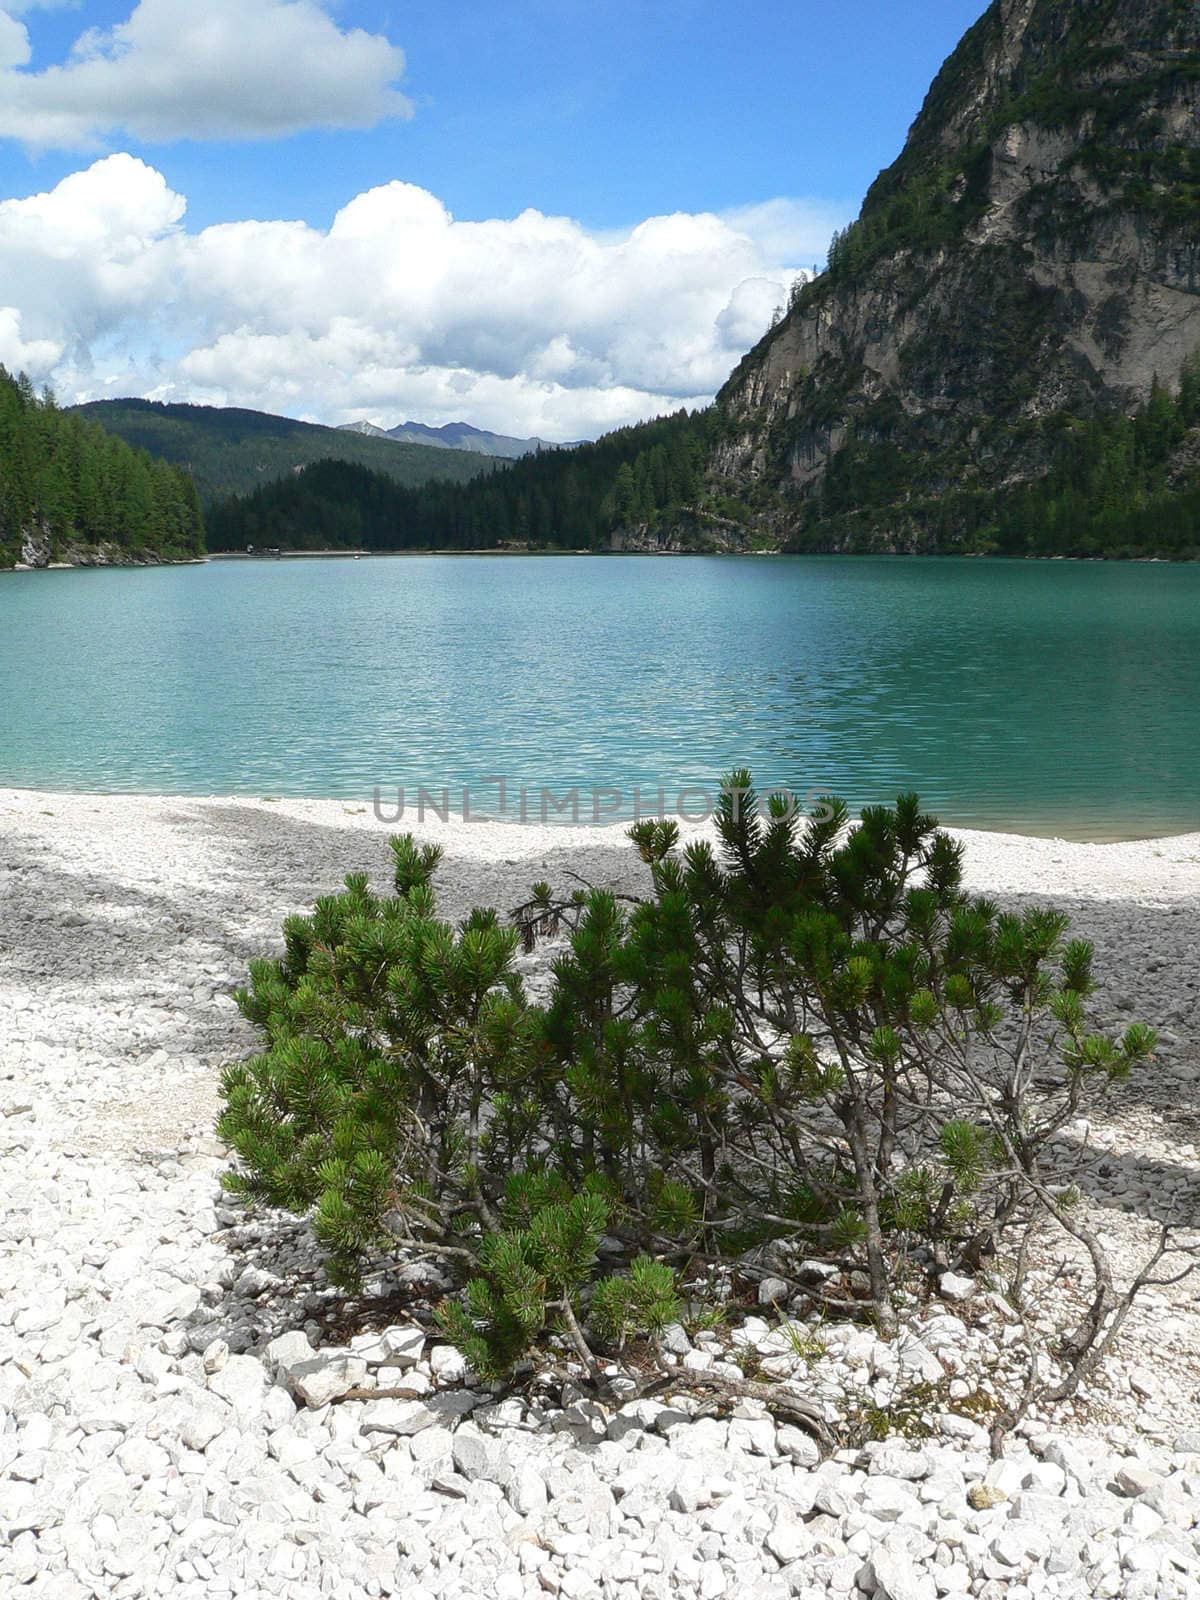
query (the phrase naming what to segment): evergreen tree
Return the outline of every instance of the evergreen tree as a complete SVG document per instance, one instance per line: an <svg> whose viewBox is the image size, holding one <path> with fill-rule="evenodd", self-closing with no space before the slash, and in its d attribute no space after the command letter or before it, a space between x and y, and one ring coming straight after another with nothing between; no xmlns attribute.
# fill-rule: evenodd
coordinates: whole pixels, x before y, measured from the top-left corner
<svg viewBox="0 0 1200 1600"><path fill-rule="evenodd" d="M862 1307L885 1333L898 1327L901 1287L1011 1243L1017 1261L1034 1223L1076 1228L1047 1151L1089 1099L1148 1060L1155 1035L1136 1023L1115 1039L1088 1028L1091 947L1067 938L1068 918L1042 906L1009 914L962 891L962 851L908 795L850 827L838 801L803 823L780 799L761 807L745 772L726 780L715 846L699 841L680 851L674 823L642 822L630 834L651 872L652 894L632 907L599 890L558 898L542 883L506 926L493 910L475 910L456 928L436 918L432 882L441 852L405 836L392 841L395 894L375 895L362 874L285 925L283 959L255 962L238 1004L263 1037L261 1054L226 1069L220 1133L240 1157L227 1185L248 1197L311 1215L336 1279L353 1287L374 1257L415 1248L458 1270L464 1294L443 1307L443 1324L485 1375L508 1372L531 1346L558 1332L593 1376L596 1349L655 1334L678 1313L676 1266L742 1262L748 1250L827 1259L833 1278L861 1271L871 1287ZM520 942L566 930L546 1006L531 1004L514 964ZM1115 1302L1102 1272L1076 1348L1094 1349Z"/></svg>
<svg viewBox="0 0 1200 1600"><path fill-rule="evenodd" d="M130 558L187 557L204 553L204 527L194 483L186 472L154 459L78 416L61 412L49 388L38 396L26 374L13 377L0 366L0 565L10 566L20 559L26 537L48 542L51 557L58 557L72 544L110 543Z"/></svg>
<svg viewBox="0 0 1200 1600"><path fill-rule="evenodd" d="M432 482L410 489L364 467L327 459L265 486L245 498L225 501L209 515L209 542L213 549L238 549L254 543L300 548L437 549L494 549L512 543L539 548L604 548L615 531L639 525L667 523L696 501L717 419L711 411L692 414L685 411L641 426L618 430L591 444L529 456L462 483ZM352 505L361 519L354 523L344 513Z"/></svg>
<svg viewBox="0 0 1200 1600"><path fill-rule="evenodd" d="M855 548L857 531L887 513L898 527L910 528L939 551L983 550L1019 555L1196 557L1200 552L1200 476L1197 472L1200 448L1200 355L1200 351L1183 365L1176 392L1156 378L1144 405L1131 415L1109 413L1086 419L1055 415L1028 429L1022 446L1033 459L1048 463L1042 477L1000 489L947 486L936 454L907 451L888 438L864 440L852 429L830 464L817 499L799 514L792 549L824 549L835 539L839 547Z"/></svg>

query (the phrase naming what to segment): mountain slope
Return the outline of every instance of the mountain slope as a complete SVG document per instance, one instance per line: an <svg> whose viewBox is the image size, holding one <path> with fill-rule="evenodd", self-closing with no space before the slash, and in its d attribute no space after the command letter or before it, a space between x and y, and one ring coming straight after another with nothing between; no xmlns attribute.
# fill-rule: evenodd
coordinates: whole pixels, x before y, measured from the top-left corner
<svg viewBox="0 0 1200 1600"><path fill-rule="evenodd" d="M206 503L249 492L300 467L324 458L349 461L378 470L400 484L412 486L435 479L463 482L489 468L489 461L465 452L404 444L250 410L122 399L94 402L75 408L77 412L155 456L187 468L193 474Z"/></svg>
<svg viewBox="0 0 1200 1600"><path fill-rule="evenodd" d="M510 540L597 547L986 552L1047 555L1200 554L1200 3L1196 0L995 0L938 73L898 160L872 184L857 222L833 243L826 272L795 288L787 313L740 363L709 413L628 430L575 452L546 452L506 470L503 494L486 484L438 492L421 503L471 545Z"/></svg>
<svg viewBox="0 0 1200 1600"><path fill-rule="evenodd" d="M376 438L386 438L403 443L458 450L507 459L517 459L538 451L573 447L555 444L535 436L526 438L501 435L463 422L450 423L438 427L411 421L386 430L366 421L342 425L344 430Z"/></svg>
<svg viewBox="0 0 1200 1600"><path fill-rule="evenodd" d="M179 469L138 450L78 415L60 410L48 392L37 397L27 376L13 377L0 365L0 568L18 565L44 567L52 562L84 565L143 564L198 557L204 550L203 521L194 481Z"/></svg>
<svg viewBox="0 0 1200 1600"><path fill-rule="evenodd" d="M995 0L939 72L899 159L871 186L858 221L833 243L828 270L799 291L786 317L744 358L717 399L725 428L713 462L716 483L748 503L758 524L782 541L804 548L943 548L985 537L1011 487L1057 468L1076 446L1077 420L1129 415L1151 402L1156 383L1173 389L1200 344L1200 9L1192 0ZM1178 460L1186 464L1195 441L1178 439Z"/></svg>
<svg viewBox="0 0 1200 1600"><path fill-rule="evenodd" d="M705 461L712 446L714 412L679 414L615 432L587 444L524 458L463 485L435 481L416 488L401 488L378 473L344 463L322 462L211 509L208 521L210 549L223 550L265 545L297 549L457 549L532 548L607 549L617 542L647 549L728 548L738 543L738 530L712 510L700 515L690 509L699 494ZM636 538L614 538L614 530L641 528Z"/></svg>

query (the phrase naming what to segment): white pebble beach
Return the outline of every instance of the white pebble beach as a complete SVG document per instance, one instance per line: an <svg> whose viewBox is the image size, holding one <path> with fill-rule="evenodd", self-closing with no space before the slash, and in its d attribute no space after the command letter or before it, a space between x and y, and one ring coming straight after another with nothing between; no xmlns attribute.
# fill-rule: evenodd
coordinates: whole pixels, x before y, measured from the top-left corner
<svg viewBox="0 0 1200 1600"><path fill-rule="evenodd" d="M946 1596L1200 1596L1200 1319L1195 1281L1150 1292L1135 1310L1104 1378L1064 1414L1027 1423L1005 1463L990 1467L978 1428L815 1465L803 1440L747 1405L732 1420L655 1414L599 1419L580 1408L542 1419L474 1397L472 1418L451 1429L453 1362L433 1348L412 1365L432 1404L306 1404L267 1341L311 1320L247 1254L218 1186L225 1159L213 1136L220 1066L254 1044L230 997L253 956L277 952L280 921L360 869L387 888L390 833L368 803L0 792L0 1593L78 1600L93 1596L469 1597L561 1594L573 1600L860 1595L925 1600ZM1087 1135L1097 1151L1084 1204L1126 1273L1164 1220L1200 1227L1200 834L1109 845L969 832L967 886L1008 903L1053 902L1096 947L1099 1022L1115 1028L1139 1018L1161 1030L1155 1061L1104 1104ZM452 919L479 903L511 909L538 878L565 886L569 872L631 894L645 888L644 870L620 829L453 822L413 830L444 845L439 906ZM965 1488L984 1479L1004 1498L971 1508ZM523 960L536 988L544 957Z"/></svg>

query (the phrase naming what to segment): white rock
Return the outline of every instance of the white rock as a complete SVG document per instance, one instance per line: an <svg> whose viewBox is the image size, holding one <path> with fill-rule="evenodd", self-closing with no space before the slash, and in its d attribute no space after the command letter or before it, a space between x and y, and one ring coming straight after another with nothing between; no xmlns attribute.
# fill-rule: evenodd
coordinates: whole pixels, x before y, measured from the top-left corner
<svg viewBox="0 0 1200 1600"><path fill-rule="evenodd" d="M661 1341L665 1350L673 1354L680 1356L686 1355L692 1347L691 1342L683 1326L678 1323L673 1323L665 1327L661 1336Z"/></svg>
<svg viewBox="0 0 1200 1600"><path fill-rule="evenodd" d="M274 1372L284 1372L298 1363L310 1360L313 1354L312 1346L306 1334L300 1331L289 1331L275 1338L268 1343L263 1352L263 1358L270 1369Z"/></svg>
<svg viewBox="0 0 1200 1600"><path fill-rule="evenodd" d="M910 1555L896 1545L884 1544L873 1550L869 1561L865 1584L860 1576L860 1585L874 1594L876 1600L937 1600L938 1590L934 1577L918 1571Z"/></svg>
<svg viewBox="0 0 1200 1600"><path fill-rule="evenodd" d="M480 1479L504 1485L510 1482L513 1476L513 1467L503 1446L500 1442L473 1429L464 1427L455 1433L452 1448L452 1456L456 1470L471 1482Z"/></svg>
<svg viewBox="0 0 1200 1600"><path fill-rule="evenodd" d="M384 1399L365 1403L361 1415L360 1429L364 1433L377 1432L388 1433L403 1437L410 1436L441 1423L449 1422L473 1409L478 1402L476 1395L460 1391L449 1391L417 1400Z"/></svg>
<svg viewBox="0 0 1200 1600"><path fill-rule="evenodd" d="M943 1298L952 1302L964 1302L971 1299L977 1291L977 1284L974 1279L951 1272L944 1272L939 1279L939 1292Z"/></svg>
<svg viewBox="0 0 1200 1600"><path fill-rule="evenodd" d="M442 1384L451 1384L461 1382L466 1374L466 1361L461 1352L452 1345L435 1345L430 1353L429 1362L432 1375Z"/></svg>
<svg viewBox="0 0 1200 1600"><path fill-rule="evenodd" d="M776 1426L770 1418L736 1418L730 1419L728 1439L730 1448L744 1450L765 1457L773 1456L776 1452Z"/></svg>
<svg viewBox="0 0 1200 1600"><path fill-rule="evenodd" d="M319 1353L310 1360L297 1363L286 1370L288 1385L305 1403L310 1409L319 1409L363 1383L367 1372L367 1364L361 1357L343 1352L326 1355Z"/></svg>
<svg viewBox="0 0 1200 1600"><path fill-rule="evenodd" d="M719 1470L716 1464L706 1466L691 1462L680 1474L669 1493L669 1504L673 1510L691 1515L702 1509L711 1507L730 1493L734 1486Z"/></svg>
<svg viewBox="0 0 1200 1600"><path fill-rule="evenodd" d="M1029 1472L1025 1463L1008 1457L1002 1457L990 1462L986 1470L983 1480L987 1487L998 1491L1007 1498L1013 1496L1022 1487Z"/></svg>
<svg viewBox="0 0 1200 1600"><path fill-rule="evenodd" d="M872 1455L869 1471L872 1475L885 1475L908 1482L917 1481L928 1477L932 1470L932 1462L926 1452L913 1449L896 1440L887 1440Z"/></svg>
<svg viewBox="0 0 1200 1600"><path fill-rule="evenodd" d="M758 1289L758 1305L767 1307L786 1303L790 1293L790 1287L787 1282L777 1277L766 1277L760 1281Z"/></svg>
<svg viewBox="0 0 1200 1600"><path fill-rule="evenodd" d="M268 1384L267 1376L260 1362L250 1355L231 1355L223 1368L208 1378L208 1388L215 1394L229 1402L240 1420L252 1419L261 1412Z"/></svg>
<svg viewBox="0 0 1200 1600"><path fill-rule="evenodd" d="M881 1521L894 1521L914 1509L919 1502L914 1492L907 1483L885 1476L867 1477L862 1483L860 1497L861 1508Z"/></svg>
<svg viewBox="0 0 1200 1600"><path fill-rule="evenodd" d="M205 1373L211 1375L221 1370L227 1363L230 1352L228 1343L223 1339L213 1339L205 1348L202 1357Z"/></svg>
<svg viewBox="0 0 1200 1600"><path fill-rule="evenodd" d="M768 1339L771 1333L770 1325L764 1319L754 1316L747 1316L740 1326L731 1329L731 1341L734 1346L740 1348L756 1348L764 1341Z"/></svg>
<svg viewBox="0 0 1200 1600"><path fill-rule="evenodd" d="M100 1272L101 1281L110 1288L119 1287L129 1282L144 1265L144 1252L136 1246L126 1246L113 1250L108 1256Z"/></svg>
<svg viewBox="0 0 1200 1600"><path fill-rule="evenodd" d="M1168 1553L1160 1546L1146 1541L1140 1541L1131 1545L1123 1553L1121 1563L1125 1571L1131 1573L1155 1573L1161 1570Z"/></svg>
<svg viewBox="0 0 1200 1600"><path fill-rule="evenodd" d="M847 1482L841 1485L825 1479L816 1484L813 1494L813 1509L834 1519L843 1519L847 1514L850 1507L849 1493L851 1485Z"/></svg>
<svg viewBox="0 0 1200 1600"><path fill-rule="evenodd" d="M1129 1382L1131 1390L1137 1395L1145 1399L1154 1399L1161 1394L1161 1386L1155 1374L1145 1367L1132 1367L1129 1372Z"/></svg>
<svg viewBox="0 0 1200 1600"><path fill-rule="evenodd" d="M802 1467L815 1467L820 1460L820 1450L815 1440L803 1430L791 1424L779 1425L776 1434L776 1446L780 1453L788 1456L795 1465Z"/></svg>
<svg viewBox="0 0 1200 1600"><path fill-rule="evenodd" d="M424 1352L426 1337L424 1330L417 1325L390 1327L384 1330L381 1338L389 1361L403 1368L414 1365L419 1362Z"/></svg>
<svg viewBox="0 0 1200 1600"><path fill-rule="evenodd" d="M208 1400L199 1400L182 1411L176 1424L181 1441L192 1450L202 1451L232 1423L233 1415L229 1408Z"/></svg>
<svg viewBox="0 0 1200 1600"><path fill-rule="evenodd" d="M1159 1487L1163 1481L1162 1476L1135 1462L1127 1461L1121 1463L1113 1475L1113 1484L1119 1493L1132 1497L1138 1496Z"/></svg>
<svg viewBox="0 0 1200 1600"><path fill-rule="evenodd" d="M534 1516L546 1511L549 1503L549 1494L545 1481L533 1464L527 1462L518 1469L505 1486L505 1493L514 1510L522 1517Z"/></svg>
<svg viewBox="0 0 1200 1600"><path fill-rule="evenodd" d="M816 1545L816 1540L805 1525L785 1506L776 1511L771 1528L764 1541L765 1548L783 1565L787 1565L811 1554Z"/></svg>
<svg viewBox="0 0 1200 1600"><path fill-rule="evenodd" d="M18 1334L29 1335L43 1332L55 1326L63 1317L66 1305L64 1291L59 1290L33 1299L18 1307L13 1322L13 1327Z"/></svg>
<svg viewBox="0 0 1200 1600"><path fill-rule="evenodd" d="M928 1382L937 1382L945 1378L945 1371L941 1363L922 1341L913 1335L902 1339L899 1357L900 1368L906 1373Z"/></svg>
<svg viewBox="0 0 1200 1600"><path fill-rule="evenodd" d="M145 1438L131 1438L116 1450L115 1457L126 1474L133 1478L149 1479L165 1475L170 1465L170 1456L161 1446Z"/></svg>

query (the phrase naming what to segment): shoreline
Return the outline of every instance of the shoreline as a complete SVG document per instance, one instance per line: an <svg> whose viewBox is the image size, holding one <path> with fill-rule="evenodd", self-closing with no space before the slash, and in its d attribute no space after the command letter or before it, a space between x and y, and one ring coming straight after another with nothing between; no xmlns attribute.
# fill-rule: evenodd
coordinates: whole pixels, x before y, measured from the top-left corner
<svg viewBox="0 0 1200 1600"><path fill-rule="evenodd" d="M163 564L202 564L218 560L267 561L303 558L322 558L471 557L492 556L519 557L551 557L578 556L612 558L621 556L650 557L784 558L793 560L824 559L941 561L964 560L1021 564L1154 565L1178 566L1195 565L1200 558L1192 556L1134 555L1129 556L1013 555L979 551L918 552L912 551L805 551L765 548L727 549L672 549L547 547L529 548L508 547L453 549L424 547L404 549L306 550L280 550L275 554L240 551L214 551L195 561Z"/></svg>
<svg viewBox="0 0 1200 1600"><path fill-rule="evenodd" d="M113 561L85 560L74 562L53 561L42 564L16 562L9 566L0 566L0 574L63 571L102 570L141 570L164 567L205 566L211 558L207 555L199 556L145 560Z"/></svg>
<svg viewBox="0 0 1200 1600"><path fill-rule="evenodd" d="M442 819L428 801L423 815L394 818L376 815L371 796L305 795L184 791L178 792L55 788L0 782L0 818L10 802L71 804L114 803L210 806L216 808L251 806L305 820L327 820L337 814L385 838L396 832L425 832L440 837L454 831L467 840L482 830L499 829L509 836L543 834L558 846L629 848L625 830L640 818L632 813L601 822L554 821L478 812L465 817L450 804L448 816ZM1200 855L1200 826L1166 827L1166 831L1084 837L1072 833L1030 832L1011 826L986 826L953 822L938 817L938 827L965 842L992 840L1039 846L1059 845L1073 849L1105 849L1173 846ZM679 822L681 840L714 835L711 821L672 817L668 811L667 819Z"/></svg>
<svg viewBox="0 0 1200 1600"><path fill-rule="evenodd" d="M979 551L803 551L767 548L727 549L669 549L547 547L543 548L480 548L458 549L422 547L405 549L280 550L273 554L241 551L212 551L203 556L146 561L98 562L53 562L40 567L22 563L0 568L0 573L96 570L138 570L162 567L205 566L216 561L269 562L302 559L331 560L504 557L508 558L625 557L660 559L669 557L686 558L823 560L962 561L1021 564L1073 564L1099 566L1196 566L1200 557L1184 555L1075 556L1062 554L1020 556Z"/></svg>
<svg viewBox="0 0 1200 1600"><path fill-rule="evenodd" d="M346 872L362 870L386 878L389 837L406 832L444 848L438 883L450 895L446 913L455 918L481 902L509 910L539 877L571 873L630 892L644 892L649 878L620 821L608 826L552 822L425 816L391 820L377 816L369 802L333 798L112 794L0 787L0 839L36 834L47 853L81 851L84 871L89 843L103 844L111 879L123 884L140 854L135 842L145 835L160 835L167 847L177 837L202 839L219 883L227 876L220 845L256 872L281 851L289 868L308 858L309 873L271 873L273 886L290 880L292 896L267 897L271 915L259 923L263 937L274 939L282 916L310 904L317 894L338 888ZM1192 904L1200 922L1200 830L1146 839L1096 841L943 826L965 848L964 885L973 893L1135 907ZM715 836L711 822L680 824L680 842ZM203 895L210 887L202 875L191 882ZM5 881L0 857L0 890Z"/></svg>

